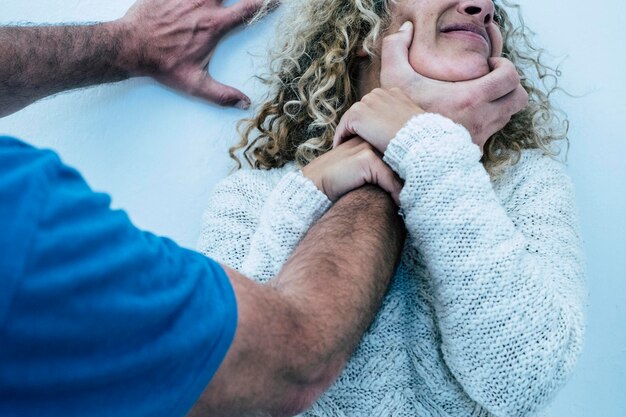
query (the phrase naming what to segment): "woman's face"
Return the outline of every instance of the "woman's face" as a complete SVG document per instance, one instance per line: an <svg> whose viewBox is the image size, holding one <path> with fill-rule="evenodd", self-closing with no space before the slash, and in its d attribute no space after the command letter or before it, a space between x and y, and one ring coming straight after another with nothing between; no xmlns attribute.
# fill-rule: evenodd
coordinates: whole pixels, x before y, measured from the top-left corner
<svg viewBox="0 0 626 417"><path fill-rule="evenodd" d="M461 81L478 78L487 74L489 70L487 59L494 56L500 56L502 51L502 37L499 29L493 19L495 8L492 0L399 0L392 11L392 30L397 30L401 24L408 20L414 24L414 36L409 55L409 60L415 71L427 77L443 81Z"/></svg>
<svg viewBox="0 0 626 417"><path fill-rule="evenodd" d="M498 27L493 21L494 5L492 0L399 0L393 5L390 33L396 32L405 21L412 21L414 28L414 36L409 52L409 62L416 72L428 78L444 81L463 81L478 78L485 75L489 72L488 58L502 55L502 36ZM374 74L370 73L365 76L371 79Z"/></svg>

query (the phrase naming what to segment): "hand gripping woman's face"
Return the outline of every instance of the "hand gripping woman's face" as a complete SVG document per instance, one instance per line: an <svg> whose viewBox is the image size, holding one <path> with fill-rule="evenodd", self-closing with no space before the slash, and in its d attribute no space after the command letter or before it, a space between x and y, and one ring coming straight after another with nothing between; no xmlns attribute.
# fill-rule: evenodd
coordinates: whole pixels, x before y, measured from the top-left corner
<svg viewBox="0 0 626 417"><path fill-rule="evenodd" d="M412 21L414 28L414 37L409 53L410 64L419 74L432 79L444 81L461 81L473 79L486 75L490 70L487 58L500 56L502 52L502 36L497 25L493 20L495 8L492 0L399 0L394 6L392 13L392 23L390 31L395 32L406 21Z"/></svg>

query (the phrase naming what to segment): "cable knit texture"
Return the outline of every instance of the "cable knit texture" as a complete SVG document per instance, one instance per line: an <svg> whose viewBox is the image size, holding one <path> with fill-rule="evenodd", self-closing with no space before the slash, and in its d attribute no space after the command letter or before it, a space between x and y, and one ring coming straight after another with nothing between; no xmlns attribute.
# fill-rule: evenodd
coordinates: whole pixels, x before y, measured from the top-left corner
<svg viewBox="0 0 626 417"><path fill-rule="evenodd" d="M402 212L409 235L401 260L381 309L338 380L304 416L400 416L488 416L509 417L534 415L544 407L564 383L581 351L584 326L583 255L572 185L561 163L535 150L524 150L520 162L492 181L480 162L480 151L463 127L439 115L425 114L413 118L391 142L383 159L406 181L400 197ZM275 170L241 170L218 184L205 215L199 250L261 282L275 276L307 231L332 204L293 164Z"/></svg>

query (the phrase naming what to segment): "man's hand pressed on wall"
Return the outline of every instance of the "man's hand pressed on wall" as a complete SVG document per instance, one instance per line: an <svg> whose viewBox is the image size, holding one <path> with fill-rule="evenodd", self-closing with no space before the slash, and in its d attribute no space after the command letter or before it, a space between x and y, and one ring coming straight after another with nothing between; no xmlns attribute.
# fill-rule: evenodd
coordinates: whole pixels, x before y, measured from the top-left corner
<svg viewBox="0 0 626 417"><path fill-rule="evenodd" d="M75 25L0 26L0 117L7 116L42 98L68 90L123 80L135 76L150 76L171 87L225 106L249 107L249 99L239 91L215 81L207 72L209 60L218 42L228 31L250 19L267 3L262 0L241 0L229 7L224 7L221 0L138 0L125 16L115 21L97 24Z"/></svg>
<svg viewBox="0 0 626 417"><path fill-rule="evenodd" d="M241 0L229 7L224 7L221 0L139 0L122 19L115 22L123 28L124 40L129 45L122 45L122 51L130 50L130 55L121 57L128 60L130 75L143 75L150 76L171 87L218 104L246 108L251 104L249 98L241 92L233 88L222 84L212 78L207 71L210 58L218 42L227 32L251 19L263 6L264 0Z"/></svg>

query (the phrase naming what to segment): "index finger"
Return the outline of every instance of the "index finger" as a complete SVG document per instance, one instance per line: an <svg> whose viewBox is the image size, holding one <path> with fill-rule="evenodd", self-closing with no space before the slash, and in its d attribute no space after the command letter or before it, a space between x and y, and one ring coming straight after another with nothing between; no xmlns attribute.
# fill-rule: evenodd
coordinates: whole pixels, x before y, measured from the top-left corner
<svg viewBox="0 0 626 417"><path fill-rule="evenodd" d="M224 9L226 20L223 27L227 30L230 30L240 25L250 21L263 11L271 11L276 8L280 2L277 0L241 0L231 6Z"/></svg>

